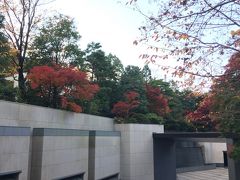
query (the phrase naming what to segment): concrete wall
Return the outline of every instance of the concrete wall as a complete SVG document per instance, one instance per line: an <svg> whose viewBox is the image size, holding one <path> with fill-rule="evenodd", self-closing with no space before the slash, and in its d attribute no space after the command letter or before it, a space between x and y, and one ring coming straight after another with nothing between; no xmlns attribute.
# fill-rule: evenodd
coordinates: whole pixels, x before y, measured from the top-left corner
<svg viewBox="0 0 240 180"><path fill-rule="evenodd" d="M121 171L120 172L121 180L154 180L153 153L153 141L152 132L161 133L165 132L162 125L160 125L126 124L118 124L114 126L117 128L115 129L121 132L121 158L120 163L121 161L120 167Z"/></svg>
<svg viewBox="0 0 240 180"><path fill-rule="evenodd" d="M89 145L90 143L89 166L89 180L96 180L103 179L110 176L119 174L120 172L120 133L118 132L109 132L93 131L95 132L90 132L90 138Z"/></svg>
<svg viewBox="0 0 240 180"><path fill-rule="evenodd" d="M44 180L57 179L74 175L84 172L84 180L94 180L112 176L120 173L120 133L114 131L114 119L80 113L76 113L48 108L23 104L4 101L0 101L0 174L3 174L14 171L21 171L19 178L22 180ZM23 136L18 133L22 126L28 127L28 134ZM91 148L88 149L94 136L94 154ZM1 129L3 125L7 131ZM94 177L88 176L93 173Z"/></svg>
<svg viewBox="0 0 240 180"><path fill-rule="evenodd" d="M114 131L114 124L113 119L109 118L91 115L86 114L82 113L77 113L49 108L24 104L16 103L5 101L0 100L0 126L16 126L36 128L53 128L70 129L93 130L97 130Z"/></svg>
<svg viewBox="0 0 240 180"><path fill-rule="evenodd" d="M88 131L72 130L50 129L34 129L33 133L32 144L32 164L31 179L38 180L45 180L56 179L70 176L81 173L85 172L84 178L87 179L88 177L88 159L89 133Z"/></svg>
<svg viewBox="0 0 240 180"><path fill-rule="evenodd" d="M199 145L203 147L205 162L205 163L209 164L208 163L212 164L210 163L222 164L224 163L223 152L227 150L226 143L220 143L204 142L200 142Z"/></svg>
<svg viewBox="0 0 240 180"><path fill-rule="evenodd" d="M19 176L19 180L26 180L28 179L29 169L29 159L30 153L29 155L30 135L30 128L26 128L6 127L0 127L0 174L19 171L20 172Z"/></svg>

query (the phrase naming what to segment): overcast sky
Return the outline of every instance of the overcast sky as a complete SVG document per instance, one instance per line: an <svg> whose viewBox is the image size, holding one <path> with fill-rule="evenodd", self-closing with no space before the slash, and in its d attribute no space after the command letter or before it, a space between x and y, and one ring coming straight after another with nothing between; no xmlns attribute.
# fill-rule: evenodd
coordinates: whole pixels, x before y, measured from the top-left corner
<svg viewBox="0 0 240 180"><path fill-rule="evenodd" d="M140 36L140 31L137 29L142 25L144 25L145 20L143 16L138 13L131 8L133 6L126 6L126 0L56 0L50 4L52 10L57 10L57 12L73 17L78 28L79 32L82 37L80 41L80 45L82 49L85 49L87 44L93 41L96 42L100 42L103 50L107 53L111 53L117 56L122 62L125 67L128 65L134 65L143 68L145 61L139 58L140 54L146 53L146 47L139 45L137 46L133 45L133 41ZM146 0L138 2L144 12L151 12L158 7L153 7L151 3L152 0ZM160 68L155 65L149 64L151 69L153 77L164 78L164 73ZM171 76L170 74L167 78Z"/></svg>
<svg viewBox="0 0 240 180"><path fill-rule="evenodd" d="M110 53L117 55L125 66L130 64L135 65L141 66L144 64L143 60L139 60L138 58L141 52L140 47L133 46L133 42L139 34L138 27L143 24L144 21L143 17L128 7L123 3L116 0L56 0L51 6L59 12L70 16L74 18L80 34L82 37L80 43L83 50L88 43L92 41L101 43L105 52Z"/></svg>
<svg viewBox="0 0 240 180"><path fill-rule="evenodd" d="M146 53L146 47L139 45L137 46L133 45L133 41L137 39L140 35L140 31L138 29L141 25L145 25L144 17L125 4L126 0L56 0L50 4L51 8L49 9L55 10L60 13L73 17L79 32L82 37L80 43L81 48L85 49L88 43L93 42L100 42L103 50L107 53L111 53L117 56L122 62L124 66L131 65L135 65L141 67L144 65L144 60L138 58L140 54ZM155 6L151 2L156 0L139 0L138 3L142 11L147 14L156 13L159 7ZM167 80L174 79L180 80L177 77L173 78L171 73L163 72L163 70L155 65L150 64L153 76L160 78L167 78ZM157 64L164 65L168 65L172 67L176 67L176 59L172 58L171 61L158 61Z"/></svg>

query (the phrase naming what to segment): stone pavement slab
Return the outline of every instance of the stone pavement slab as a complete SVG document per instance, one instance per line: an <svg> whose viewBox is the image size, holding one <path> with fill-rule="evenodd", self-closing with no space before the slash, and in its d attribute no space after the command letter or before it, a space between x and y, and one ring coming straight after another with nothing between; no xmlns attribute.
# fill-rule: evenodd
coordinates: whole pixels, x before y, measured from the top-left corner
<svg viewBox="0 0 240 180"><path fill-rule="evenodd" d="M228 169L226 168L216 168L216 169L200 171L188 172L182 173L178 173L177 176L177 180L229 180L228 175Z"/></svg>

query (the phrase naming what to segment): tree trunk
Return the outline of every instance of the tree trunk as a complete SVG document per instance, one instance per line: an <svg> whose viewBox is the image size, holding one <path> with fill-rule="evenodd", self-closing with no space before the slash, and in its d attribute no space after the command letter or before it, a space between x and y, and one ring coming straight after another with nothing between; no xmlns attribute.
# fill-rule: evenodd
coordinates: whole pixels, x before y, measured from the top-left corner
<svg viewBox="0 0 240 180"><path fill-rule="evenodd" d="M20 99L22 100L26 100L26 91L25 80L23 66L23 62L21 58L22 57L19 57L19 61L18 76L18 84L20 95Z"/></svg>

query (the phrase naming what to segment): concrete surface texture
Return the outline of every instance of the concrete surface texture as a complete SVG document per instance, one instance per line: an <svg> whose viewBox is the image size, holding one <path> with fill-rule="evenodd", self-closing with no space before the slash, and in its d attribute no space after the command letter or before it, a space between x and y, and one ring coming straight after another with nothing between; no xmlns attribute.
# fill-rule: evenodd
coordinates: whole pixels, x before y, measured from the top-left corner
<svg viewBox="0 0 240 180"><path fill-rule="evenodd" d="M200 142L199 145L203 147L204 155L205 159L205 163L209 164L214 163L223 164L224 162L223 155L223 151L225 151L227 150L226 143L218 143L204 142Z"/></svg>
<svg viewBox="0 0 240 180"><path fill-rule="evenodd" d="M34 136L32 141L33 141L31 172L31 180L46 180L55 179L76 174L85 172L85 177L87 180L88 176L88 136Z"/></svg>
<svg viewBox="0 0 240 180"><path fill-rule="evenodd" d="M121 132L121 151L120 168L120 172L121 180L154 180L153 155L153 143L152 132L160 133L164 133L164 129L162 125L130 124L116 124L116 130Z"/></svg>
<svg viewBox="0 0 240 180"><path fill-rule="evenodd" d="M29 156L29 147L30 137L28 136L0 136L0 174L4 172L8 172L21 171L21 173L19 177L19 180L27 180L29 171L28 172L29 160L28 162Z"/></svg>
<svg viewBox="0 0 240 180"><path fill-rule="evenodd" d="M30 146L30 128L7 127L6 127L0 127L0 175L7 172L20 172L19 179L20 180L24 180L28 179L29 169L28 170L29 164L29 160L30 152L29 154Z"/></svg>
<svg viewBox="0 0 240 180"><path fill-rule="evenodd" d="M177 180L229 180L228 175L228 169L226 168L216 168L216 169L201 171L187 172L183 173L179 173L177 176Z"/></svg>
<svg viewBox="0 0 240 180"><path fill-rule="evenodd" d="M95 130L114 131L114 123L113 119L109 118L91 115L86 114L82 113L77 113L49 108L31 105L24 104L5 101L0 100L0 126L12 126L38 128L51 128L72 129L91 130Z"/></svg>
<svg viewBox="0 0 240 180"><path fill-rule="evenodd" d="M94 180L104 179L110 175L118 174L120 171L120 136L95 136L95 140L94 155L92 154L90 155L89 159L94 156L94 167L89 166L89 171L92 173L88 175L95 176L91 178Z"/></svg>
<svg viewBox="0 0 240 180"><path fill-rule="evenodd" d="M84 179L94 180L107 177L116 176L120 173L120 133L114 130L114 119L80 113L76 113L48 108L17 103L9 102L0 100L0 179L4 176L18 172L19 173L19 180L46 180L70 177L84 173ZM92 144L91 138L93 138L94 146L89 148ZM89 174L95 174L91 178Z"/></svg>

